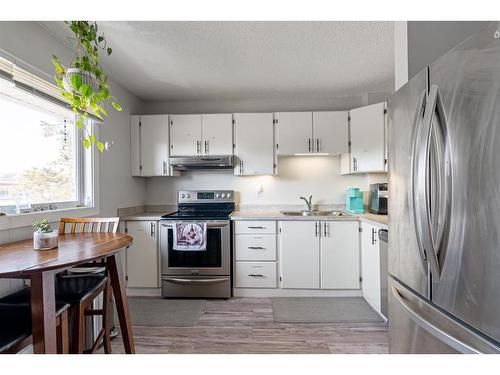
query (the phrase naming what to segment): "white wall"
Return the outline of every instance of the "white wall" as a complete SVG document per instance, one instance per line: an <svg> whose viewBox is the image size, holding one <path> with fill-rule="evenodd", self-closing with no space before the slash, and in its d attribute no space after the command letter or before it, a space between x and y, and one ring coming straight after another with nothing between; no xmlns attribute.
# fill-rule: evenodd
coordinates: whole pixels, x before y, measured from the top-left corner
<svg viewBox="0 0 500 375"><path fill-rule="evenodd" d="M116 96L124 110L120 114L108 109L109 117L100 128L100 134L101 138L115 141L111 152L100 155L99 166L99 191L100 215L116 215L116 208L144 204L145 194L145 181L140 178L134 178L130 176L130 136L129 115L140 111L142 103L133 95L122 87L111 81L110 86L112 94ZM35 22L0 22L0 49L16 57L22 67L30 67L31 71L48 80L52 79L53 71L51 60L52 54L56 54L64 61L70 58L71 50L58 41L41 26ZM32 234L32 227L0 231L0 243L9 242L29 238ZM10 281L0 280L0 295L8 288L19 286L19 281Z"/></svg>

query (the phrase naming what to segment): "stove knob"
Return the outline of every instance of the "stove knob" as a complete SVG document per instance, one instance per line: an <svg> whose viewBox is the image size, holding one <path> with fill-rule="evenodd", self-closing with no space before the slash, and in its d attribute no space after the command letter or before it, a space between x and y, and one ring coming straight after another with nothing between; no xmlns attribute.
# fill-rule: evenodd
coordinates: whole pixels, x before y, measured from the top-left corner
<svg viewBox="0 0 500 375"><path fill-rule="evenodd" d="M222 193L222 198L225 198L226 196L226 194L224 193Z"/></svg>
<svg viewBox="0 0 500 375"><path fill-rule="evenodd" d="M216 198L220 198L221 196L221 194L220 193L216 193Z"/></svg>
<svg viewBox="0 0 500 375"><path fill-rule="evenodd" d="M191 198L191 194L187 194L187 197L188 199Z"/></svg>
<svg viewBox="0 0 500 375"><path fill-rule="evenodd" d="M227 198L231 198L231 193L227 193Z"/></svg>
<svg viewBox="0 0 500 375"><path fill-rule="evenodd" d="M185 198L187 196L185 194L181 194L181 198Z"/></svg>

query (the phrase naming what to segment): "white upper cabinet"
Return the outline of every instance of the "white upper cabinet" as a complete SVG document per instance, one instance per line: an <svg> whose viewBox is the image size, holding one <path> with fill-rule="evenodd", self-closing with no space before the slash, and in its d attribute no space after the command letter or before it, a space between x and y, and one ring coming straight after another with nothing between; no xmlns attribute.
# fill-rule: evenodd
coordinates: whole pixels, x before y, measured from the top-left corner
<svg viewBox="0 0 500 375"><path fill-rule="evenodd" d="M320 223L312 221L279 221L280 231L280 248L281 288L310 289L319 289L320 285L320 262L319 243L320 241L319 228Z"/></svg>
<svg viewBox="0 0 500 375"><path fill-rule="evenodd" d="M196 115L170 115L171 151L170 152L171 156L190 156L202 154L202 115L194 114Z"/></svg>
<svg viewBox="0 0 500 375"><path fill-rule="evenodd" d="M276 118L278 122L278 153L281 155L289 155L309 153L313 151L313 127L312 112L281 112L276 114Z"/></svg>
<svg viewBox="0 0 500 375"><path fill-rule="evenodd" d="M236 164L235 171L235 175L275 175L276 169L273 113L236 113L235 118L234 131Z"/></svg>
<svg viewBox="0 0 500 375"><path fill-rule="evenodd" d="M350 111L350 118L351 164L351 172L355 173L366 172L382 172L386 171L385 148L385 124L386 120L385 102L382 102L354 109Z"/></svg>
<svg viewBox="0 0 500 375"><path fill-rule="evenodd" d="M202 151L204 155L233 155L233 114L202 114Z"/></svg>
<svg viewBox="0 0 500 375"><path fill-rule="evenodd" d="M151 115L137 116L131 116L131 170L133 176L167 176L172 175L169 166L169 136L168 115Z"/></svg>
<svg viewBox="0 0 500 375"><path fill-rule="evenodd" d="M320 112L313 112L313 132L314 148L315 152L334 154L341 154L349 151L348 126L348 111L324 111Z"/></svg>
<svg viewBox="0 0 500 375"><path fill-rule="evenodd" d="M278 125L278 151L280 155L288 155L318 153L339 154L344 152L348 152L348 111L326 111L322 112L281 112L276 114Z"/></svg>
<svg viewBox="0 0 500 375"><path fill-rule="evenodd" d="M356 221L322 221L321 227L321 289L360 289L360 256L359 233L359 223Z"/></svg>

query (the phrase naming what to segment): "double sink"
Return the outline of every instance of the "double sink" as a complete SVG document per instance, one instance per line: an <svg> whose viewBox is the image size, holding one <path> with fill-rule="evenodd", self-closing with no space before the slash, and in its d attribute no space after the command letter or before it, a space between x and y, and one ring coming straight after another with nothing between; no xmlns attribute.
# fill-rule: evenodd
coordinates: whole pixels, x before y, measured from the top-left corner
<svg viewBox="0 0 500 375"><path fill-rule="evenodd" d="M321 210L301 210L297 211L281 211L279 212L287 216L332 216L337 217L350 216L350 215L342 211L336 210L329 211Z"/></svg>

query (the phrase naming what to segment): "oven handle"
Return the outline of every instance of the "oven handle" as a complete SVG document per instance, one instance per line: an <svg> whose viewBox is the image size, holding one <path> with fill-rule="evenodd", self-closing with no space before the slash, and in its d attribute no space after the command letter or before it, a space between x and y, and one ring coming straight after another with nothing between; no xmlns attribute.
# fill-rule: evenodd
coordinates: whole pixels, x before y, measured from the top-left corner
<svg viewBox="0 0 500 375"><path fill-rule="evenodd" d="M164 281L167 281L178 284L211 284L216 283L227 282L229 278L223 278L203 279L193 279L173 278L163 278Z"/></svg>
<svg viewBox="0 0 500 375"><path fill-rule="evenodd" d="M206 221L207 227L208 228L223 228L229 226L229 221L208 221L207 223ZM168 223L162 222L161 223L161 227L172 228L173 226L173 222ZM175 221L180 223L184 222L189 223L194 222L198 222L202 223L204 221Z"/></svg>

